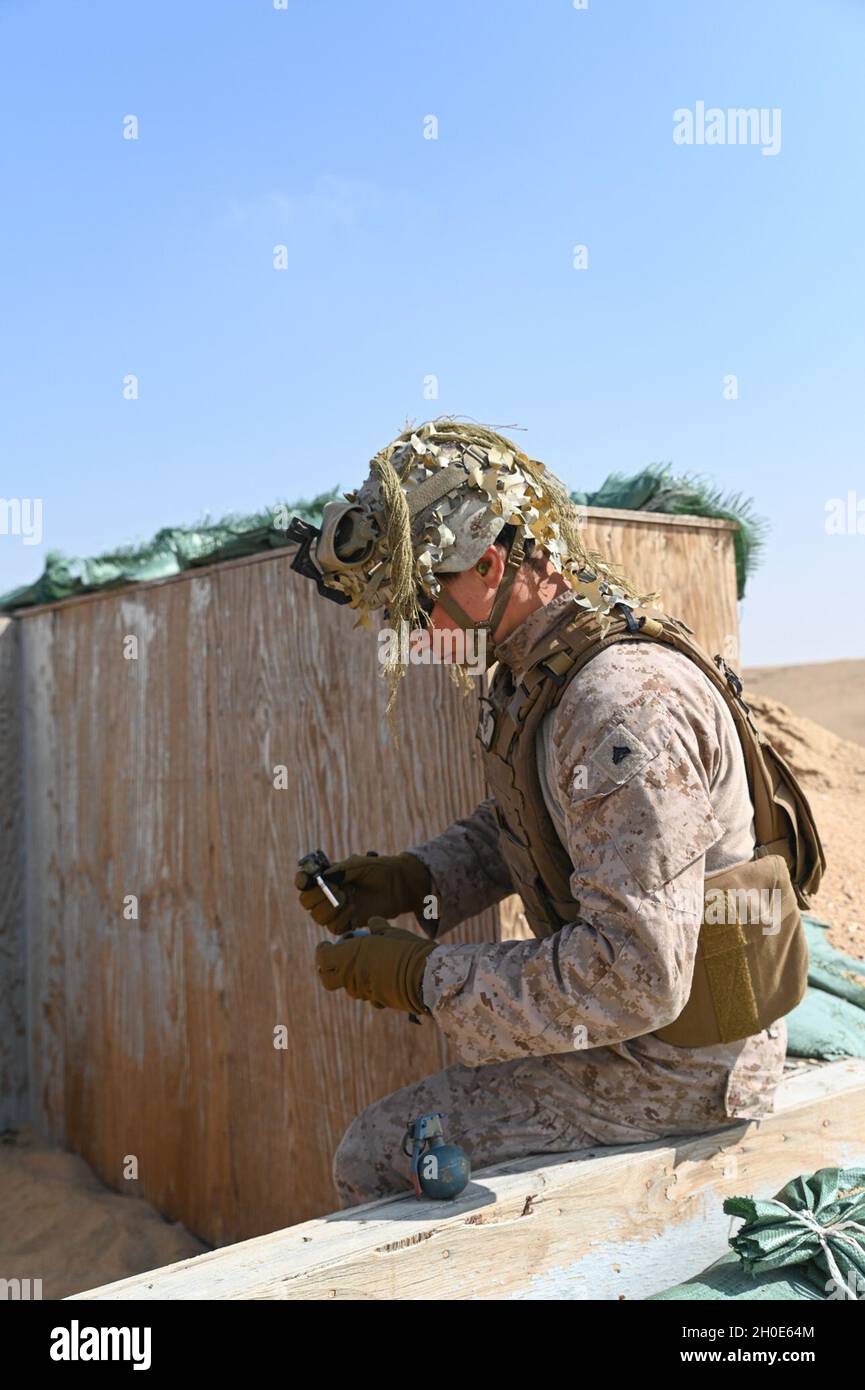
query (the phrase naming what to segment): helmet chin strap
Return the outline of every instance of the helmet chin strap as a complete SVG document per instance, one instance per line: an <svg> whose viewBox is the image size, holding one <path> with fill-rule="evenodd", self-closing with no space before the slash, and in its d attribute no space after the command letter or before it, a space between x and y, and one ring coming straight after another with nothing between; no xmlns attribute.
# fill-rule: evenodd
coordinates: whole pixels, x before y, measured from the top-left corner
<svg viewBox="0 0 865 1390"><path fill-rule="evenodd" d="M500 583L488 619L479 622L470 617L453 596L449 594L442 583L437 599L447 613L460 628L466 631L485 632L490 647L494 648L494 635L504 616L516 576L524 558L524 548L522 539L517 535L510 546L503 575Z"/></svg>

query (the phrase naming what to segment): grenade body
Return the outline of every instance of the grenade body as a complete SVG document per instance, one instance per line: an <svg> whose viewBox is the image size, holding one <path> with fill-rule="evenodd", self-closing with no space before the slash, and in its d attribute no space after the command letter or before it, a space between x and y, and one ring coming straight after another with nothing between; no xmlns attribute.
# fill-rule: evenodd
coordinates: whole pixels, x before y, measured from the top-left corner
<svg viewBox="0 0 865 1390"><path fill-rule="evenodd" d="M422 1116L410 1123L403 1141L403 1152L410 1153L407 1145L411 1143L411 1173L416 1197L437 1200L453 1200L465 1189L470 1178L470 1161L466 1153L457 1145L445 1141L442 1122L444 1116L439 1112Z"/></svg>

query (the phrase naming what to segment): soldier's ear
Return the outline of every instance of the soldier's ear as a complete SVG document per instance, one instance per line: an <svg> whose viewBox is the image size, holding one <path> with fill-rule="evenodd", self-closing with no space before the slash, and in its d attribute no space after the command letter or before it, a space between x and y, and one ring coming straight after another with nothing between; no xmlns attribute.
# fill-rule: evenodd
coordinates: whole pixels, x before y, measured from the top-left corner
<svg viewBox="0 0 865 1390"><path fill-rule="evenodd" d="M489 579L491 583L496 583L500 579L504 564L502 556L499 550L495 545L491 545L484 553L476 563L474 568L481 578Z"/></svg>

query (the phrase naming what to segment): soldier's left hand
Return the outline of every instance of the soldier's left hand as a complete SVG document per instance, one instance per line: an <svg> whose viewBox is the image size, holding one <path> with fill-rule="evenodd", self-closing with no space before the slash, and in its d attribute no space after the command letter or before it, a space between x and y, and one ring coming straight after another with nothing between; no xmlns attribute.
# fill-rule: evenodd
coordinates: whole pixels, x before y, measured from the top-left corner
<svg viewBox="0 0 865 1390"><path fill-rule="evenodd" d="M416 1014L426 1011L422 993L422 983L428 955L435 949L435 944L412 932L392 925L379 916L369 919L369 935L344 938L335 943L323 942L316 948L316 966L320 983L329 991L344 989L350 997L368 1002L379 1008L394 1008Z"/></svg>

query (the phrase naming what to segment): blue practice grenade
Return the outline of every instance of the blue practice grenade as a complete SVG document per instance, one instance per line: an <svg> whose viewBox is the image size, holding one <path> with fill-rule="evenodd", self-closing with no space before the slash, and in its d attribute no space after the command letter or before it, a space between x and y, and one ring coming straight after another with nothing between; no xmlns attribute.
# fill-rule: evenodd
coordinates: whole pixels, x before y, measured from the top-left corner
<svg viewBox="0 0 865 1390"><path fill-rule="evenodd" d="M467 1154L456 1145L445 1142L442 1121L445 1116L439 1112L424 1115L410 1123L403 1140L403 1152L411 1158L411 1174L416 1196L440 1200L452 1200L461 1194L469 1182L471 1168Z"/></svg>

